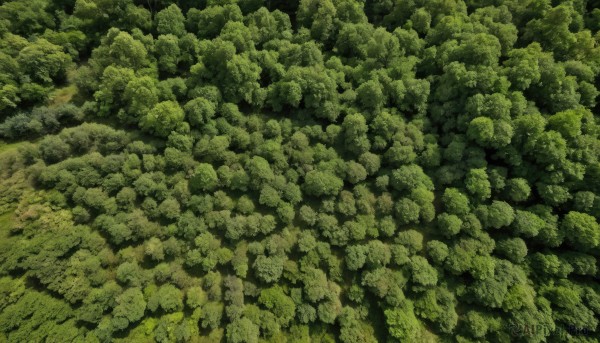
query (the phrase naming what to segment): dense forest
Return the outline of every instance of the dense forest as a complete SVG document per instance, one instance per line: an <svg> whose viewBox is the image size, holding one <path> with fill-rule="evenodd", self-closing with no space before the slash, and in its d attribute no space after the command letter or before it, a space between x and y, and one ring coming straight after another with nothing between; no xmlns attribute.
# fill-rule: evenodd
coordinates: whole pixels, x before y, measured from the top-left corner
<svg viewBox="0 0 600 343"><path fill-rule="evenodd" d="M600 0L0 0L0 342L344 342L600 342L600 105Z"/></svg>

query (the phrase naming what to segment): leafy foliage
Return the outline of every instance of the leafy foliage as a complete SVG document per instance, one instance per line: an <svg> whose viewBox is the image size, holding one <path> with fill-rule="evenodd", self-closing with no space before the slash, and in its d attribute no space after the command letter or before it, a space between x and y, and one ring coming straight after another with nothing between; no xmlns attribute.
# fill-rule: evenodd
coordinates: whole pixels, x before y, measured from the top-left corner
<svg viewBox="0 0 600 343"><path fill-rule="evenodd" d="M104 0L4 0L0 6L0 139L0 239L0 342L222 342L596 342L600 331L600 292L597 262L600 250L600 132L597 101L600 66L600 12L597 1L506 0L399 1L321 0L274 1L252 0L160 1Z"/></svg>

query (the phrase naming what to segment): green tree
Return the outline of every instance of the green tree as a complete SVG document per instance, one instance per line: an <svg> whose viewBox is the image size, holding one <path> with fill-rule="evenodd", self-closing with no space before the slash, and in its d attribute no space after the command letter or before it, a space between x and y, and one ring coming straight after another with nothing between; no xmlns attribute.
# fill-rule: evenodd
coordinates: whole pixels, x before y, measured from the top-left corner
<svg viewBox="0 0 600 343"><path fill-rule="evenodd" d="M178 128L183 121L185 116L183 109L175 102L171 101L165 101L157 104L144 116L140 120L140 127L144 130L155 134L159 136L166 137L173 131Z"/></svg>
<svg viewBox="0 0 600 343"><path fill-rule="evenodd" d="M426 247L427 255L434 263L438 264L442 264L449 255L449 251L448 247L445 243L435 240L427 242Z"/></svg>
<svg viewBox="0 0 600 343"><path fill-rule="evenodd" d="M491 145L494 135L494 124L493 120L487 117L477 117L472 120L469 124L467 132L468 137L476 142L480 145L484 147L492 146Z"/></svg>
<svg viewBox="0 0 600 343"><path fill-rule="evenodd" d="M155 48L158 59L158 66L160 70L166 73L173 74L176 72L180 57L179 39L175 35L171 34L159 35L155 43Z"/></svg>
<svg viewBox="0 0 600 343"><path fill-rule="evenodd" d="M495 200L488 206L482 206L478 207L477 212L479 218L486 227L491 227L497 229L506 226L510 225L514 220L515 216L513 208L507 203L502 201Z"/></svg>
<svg viewBox="0 0 600 343"><path fill-rule="evenodd" d="M284 264L285 260L280 257L268 257L264 255L260 255L255 259L253 266L256 272L257 277L263 281L267 283L272 283L277 281L281 276L283 272Z"/></svg>
<svg viewBox="0 0 600 343"><path fill-rule="evenodd" d="M42 0L35 0L31 2L23 0L4 2L0 8L0 18L5 21L6 21L11 32L27 37L35 33L42 33L45 29L54 28L55 23L51 14L47 11L50 4L49 2Z"/></svg>
<svg viewBox="0 0 600 343"><path fill-rule="evenodd" d="M488 199L491 195L491 184L485 169L471 169L467 174L465 180L465 185L467 189L472 195L476 196L479 200L483 200Z"/></svg>
<svg viewBox="0 0 600 343"><path fill-rule="evenodd" d="M424 257L418 256L412 257L410 262L412 277L412 281L418 285L425 286L433 286L437 283L438 279L437 271L432 267Z"/></svg>
<svg viewBox="0 0 600 343"><path fill-rule="evenodd" d="M201 325L203 328L207 328L216 329L220 324L222 319L223 311L223 303L211 301L202 306L202 309L200 313Z"/></svg>
<svg viewBox="0 0 600 343"><path fill-rule="evenodd" d="M366 152L359 156L359 161L365 169L369 175L374 175L379 169L381 165L380 157L376 154L370 152Z"/></svg>
<svg viewBox="0 0 600 343"><path fill-rule="evenodd" d="M217 36L226 23L232 21L242 21L243 17L240 8L234 4L225 4L222 6L212 3L209 6L202 10L194 8L190 9L187 14L187 26L189 31L196 33L200 39L211 39Z"/></svg>
<svg viewBox="0 0 600 343"><path fill-rule="evenodd" d="M395 215L399 225L404 225L412 223L419 223L419 218L420 208L417 203L409 199L405 198L400 198L396 203L394 207Z"/></svg>
<svg viewBox="0 0 600 343"><path fill-rule="evenodd" d="M303 187L307 194L319 197L325 195L335 195L339 193L343 186L343 181L339 178L330 172L314 170L307 173L305 177Z"/></svg>
<svg viewBox="0 0 600 343"><path fill-rule="evenodd" d="M68 54L64 53L61 47L53 44L44 39L40 38L34 42L23 48L18 54L17 61L23 73L29 76L35 81L41 82L43 84L51 84L54 80L59 81L65 78L67 68L71 62L71 58Z"/></svg>
<svg viewBox="0 0 600 343"><path fill-rule="evenodd" d="M465 215L469 212L469 201L467 196L463 194L458 190L454 188L447 188L444 192L442 199L447 212L451 214L460 215L458 216Z"/></svg>
<svg viewBox="0 0 600 343"><path fill-rule="evenodd" d="M384 105L385 100L382 88L378 81L371 80L361 84L357 89L357 99L359 103L367 109L371 110L375 110L379 108Z"/></svg>
<svg viewBox="0 0 600 343"><path fill-rule="evenodd" d="M527 255L528 250L526 244L524 240L520 238L510 238L499 241L496 246L496 250L503 256L509 260L515 263L521 263Z"/></svg>
<svg viewBox="0 0 600 343"><path fill-rule="evenodd" d="M512 225L516 234L521 235L528 237L533 237L538 235L541 230L546 226L546 222L541 218L534 213L527 211L517 210L515 213L515 219Z"/></svg>
<svg viewBox="0 0 600 343"><path fill-rule="evenodd" d="M517 202L521 202L526 201L529 197L531 193L531 189L526 179L520 178L515 178L507 181L506 184L506 190L508 195L513 201Z"/></svg>
<svg viewBox="0 0 600 343"><path fill-rule="evenodd" d="M113 64L120 67L136 69L140 68L147 63L148 51L142 42L136 39L129 33L113 28L109 30L104 43L109 45L107 50L99 50L98 55L103 53L107 55L100 57L101 59L98 63L109 64Z"/></svg>
<svg viewBox="0 0 600 343"><path fill-rule="evenodd" d="M472 310L467 313L465 319L465 324L468 331L476 338L480 338L485 336L489 329L489 322L484 315Z"/></svg>
<svg viewBox="0 0 600 343"><path fill-rule="evenodd" d="M227 341L233 343L257 343L259 340L259 327L247 318L244 317L240 319L236 319L227 326L226 332Z"/></svg>
<svg viewBox="0 0 600 343"><path fill-rule="evenodd" d="M548 118L548 124L549 128L558 132L566 139L572 139L581 134L581 122L583 115L582 111L574 110L569 110L554 114Z"/></svg>
<svg viewBox="0 0 600 343"><path fill-rule="evenodd" d="M137 78L131 78L124 89L123 98L128 104L128 113L134 117L136 121L144 115L158 103L159 95L159 91L156 80L148 76Z"/></svg>
<svg viewBox="0 0 600 343"><path fill-rule="evenodd" d="M368 131L368 127L365 119L363 115L359 114L350 114L345 117L342 125L342 129L344 133L344 139L347 149L358 154L368 151L370 147L369 141L366 135Z"/></svg>
<svg viewBox="0 0 600 343"><path fill-rule="evenodd" d="M189 185L191 191L196 193L214 190L218 186L219 180L217 173L214 169L212 165L207 163L200 163L196 168L195 173L190 180Z"/></svg>
<svg viewBox="0 0 600 343"><path fill-rule="evenodd" d="M71 151L71 147L65 142L57 136L46 136L42 141L40 150L42 158L46 161L50 163L54 163L64 159L70 155Z"/></svg>
<svg viewBox="0 0 600 343"><path fill-rule="evenodd" d="M161 240L155 237L152 238L146 242L145 250L145 254L150 257L154 260L159 260L157 261L163 260L165 256L164 252L164 248Z"/></svg>
<svg viewBox="0 0 600 343"><path fill-rule="evenodd" d="M360 164L354 161L350 161L346 163L346 178L350 183L355 184L365 180L367 177L367 172L365 168Z"/></svg>
<svg viewBox="0 0 600 343"><path fill-rule="evenodd" d="M600 244L600 228L595 218L587 214L574 211L569 211L564 217L561 225L567 238L575 247L583 249L592 249Z"/></svg>
<svg viewBox="0 0 600 343"><path fill-rule="evenodd" d="M152 312L156 311L159 307L166 312L171 312L180 311L183 307L183 294L178 288L171 284L165 284L160 287L148 300L147 306Z"/></svg>
<svg viewBox="0 0 600 343"><path fill-rule="evenodd" d="M453 214L441 213L437 218L438 223L438 227L443 235L450 237L455 235L459 233L461 229L463 222L459 217Z"/></svg>
<svg viewBox="0 0 600 343"><path fill-rule="evenodd" d="M296 307L292 299L286 295L281 287L275 286L261 291L258 301L261 304L271 311L278 319L279 324L284 327L287 327L295 315L295 311Z"/></svg>
<svg viewBox="0 0 600 343"><path fill-rule="evenodd" d="M189 102L184 105L184 108L186 115L187 120L189 121L191 125L199 127L203 124L207 123L214 116L216 112L216 107L214 103L207 99L200 97L189 101Z"/></svg>
<svg viewBox="0 0 600 343"><path fill-rule="evenodd" d="M249 176L253 179L253 184L257 188L265 182L268 182L274 179L274 173L268 161L262 157L258 156L254 156L248 161L247 166Z"/></svg>
<svg viewBox="0 0 600 343"><path fill-rule="evenodd" d="M422 186L427 189L432 190L433 188L433 183L429 177L423 172L422 168L417 165L412 164L407 166L402 166L399 168L392 171L391 178L390 182L393 188L399 191L410 191L417 188L417 187Z"/></svg>
<svg viewBox="0 0 600 343"><path fill-rule="evenodd" d="M154 18L156 29L159 35L164 35L171 34L181 38L185 33L185 18L180 8L175 4L171 4L171 5L163 9L157 13Z"/></svg>
<svg viewBox="0 0 600 343"><path fill-rule="evenodd" d="M410 300L406 299L397 307L384 310L387 325L389 334L396 339L403 341L410 342L416 341L419 329L419 323L414 313L414 306Z"/></svg>
<svg viewBox="0 0 600 343"><path fill-rule="evenodd" d="M113 310L113 326L118 330L122 330L141 319L144 315L146 307L146 302L142 293L139 288L129 288L116 298L116 305Z"/></svg>

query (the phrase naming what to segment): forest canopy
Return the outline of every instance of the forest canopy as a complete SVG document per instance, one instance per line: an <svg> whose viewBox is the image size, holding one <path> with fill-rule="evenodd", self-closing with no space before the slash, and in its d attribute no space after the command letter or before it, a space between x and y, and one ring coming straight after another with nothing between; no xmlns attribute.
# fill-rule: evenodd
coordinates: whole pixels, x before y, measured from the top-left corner
<svg viewBox="0 0 600 343"><path fill-rule="evenodd" d="M600 115L600 1L594 0L0 0L0 342L361 342L600 342Z"/></svg>

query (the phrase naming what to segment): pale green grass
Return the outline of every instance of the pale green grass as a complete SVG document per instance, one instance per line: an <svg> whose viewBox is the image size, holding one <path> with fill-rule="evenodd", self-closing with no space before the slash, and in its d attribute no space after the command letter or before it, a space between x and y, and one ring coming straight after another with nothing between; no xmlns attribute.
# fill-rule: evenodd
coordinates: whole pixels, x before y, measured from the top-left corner
<svg viewBox="0 0 600 343"><path fill-rule="evenodd" d="M77 88L74 84L66 87L60 88L55 90L50 94L48 102L49 107L54 107L65 104L71 101L73 97L77 92Z"/></svg>
<svg viewBox="0 0 600 343"><path fill-rule="evenodd" d="M1 140L0 141L0 156L8 152L15 151L19 148L18 147L26 143L27 142L19 142L11 143L7 143Z"/></svg>
<svg viewBox="0 0 600 343"><path fill-rule="evenodd" d="M12 221L13 211L8 212L0 215L0 240L3 240L9 236Z"/></svg>

